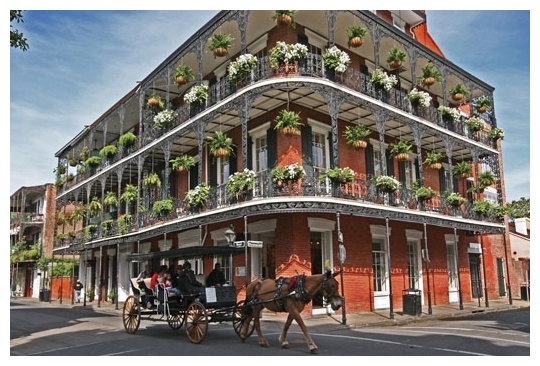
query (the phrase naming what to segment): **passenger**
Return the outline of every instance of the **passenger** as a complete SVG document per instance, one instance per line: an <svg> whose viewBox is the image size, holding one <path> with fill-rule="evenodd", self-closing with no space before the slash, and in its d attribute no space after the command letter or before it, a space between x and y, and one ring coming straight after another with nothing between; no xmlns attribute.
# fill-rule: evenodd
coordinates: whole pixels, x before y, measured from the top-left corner
<svg viewBox="0 0 540 366"><path fill-rule="evenodd" d="M164 289L168 291L168 293L172 293L176 295L179 299L181 297L181 293L179 289L175 287L173 287L172 280L172 276L170 270L167 270L164 275L162 282Z"/></svg>
<svg viewBox="0 0 540 366"><path fill-rule="evenodd" d="M216 263L214 268L208 276L206 282L206 286L209 286L220 287L226 283L226 280L224 275L221 269L221 265L218 261L218 263Z"/></svg>
<svg viewBox="0 0 540 366"><path fill-rule="evenodd" d="M176 270L172 275L172 286L179 289L181 288L180 283L180 277L182 273L183 268L181 264L179 264L176 269Z"/></svg>
<svg viewBox="0 0 540 366"><path fill-rule="evenodd" d="M136 281L139 285L139 288L141 295L145 295L147 288L145 282L144 284L144 279L149 278L151 278L152 274L152 270L150 265L146 264L144 269L138 276L136 280Z"/></svg>
<svg viewBox="0 0 540 366"><path fill-rule="evenodd" d="M160 267L160 271L153 274L151 278L151 288L154 292L154 294L157 294L157 285L161 282L166 270L167 270L167 266L165 265L161 265ZM146 307L147 309L151 309L153 306L153 297L149 297L145 300L147 300Z"/></svg>
<svg viewBox="0 0 540 366"><path fill-rule="evenodd" d="M190 262L186 261L183 265L183 270L180 276L180 282L181 286L180 288L183 293L194 292L204 293L204 285L198 281L195 276L194 272L191 268Z"/></svg>

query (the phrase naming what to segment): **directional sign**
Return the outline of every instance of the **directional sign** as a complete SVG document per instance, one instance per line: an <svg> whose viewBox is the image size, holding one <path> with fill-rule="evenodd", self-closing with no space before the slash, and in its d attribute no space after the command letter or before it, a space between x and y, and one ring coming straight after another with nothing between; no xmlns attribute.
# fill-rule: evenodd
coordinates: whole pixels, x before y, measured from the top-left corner
<svg viewBox="0 0 540 366"><path fill-rule="evenodd" d="M257 248L262 248L263 246L263 242L261 241L248 241L248 247Z"/></svg>
<svg viewBox="0 0 540 366"><path fill-rule="evenodd" d="M241 248L245 246L245 241L234 241L234 247Z"/></svg>

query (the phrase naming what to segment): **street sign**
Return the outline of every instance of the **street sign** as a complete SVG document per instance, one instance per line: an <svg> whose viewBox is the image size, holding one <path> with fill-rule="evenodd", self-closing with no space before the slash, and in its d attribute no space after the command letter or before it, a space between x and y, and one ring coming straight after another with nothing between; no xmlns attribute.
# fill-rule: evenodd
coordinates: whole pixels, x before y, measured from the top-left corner
<svg viewBox="0 0 540 366"><path fill-rule="evenodd" d="M241 248L245 246L245 241L234 241L234 247Z"/></svg>
<svg viewBox="0 0 540 366"><path fill-rule="evenodd" d="M248 247L255 248L262 248L263 246L263 242L261 241L248 241Z"/></svg>

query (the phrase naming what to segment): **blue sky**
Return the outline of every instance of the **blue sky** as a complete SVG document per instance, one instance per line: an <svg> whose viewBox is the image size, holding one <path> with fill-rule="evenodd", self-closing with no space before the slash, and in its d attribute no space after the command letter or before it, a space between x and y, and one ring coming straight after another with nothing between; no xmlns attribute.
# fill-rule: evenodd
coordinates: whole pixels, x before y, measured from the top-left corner
<svg viewBox="0 0 540 366"><path fill-rule="evenodd" d="M10 194L21 187L54 182L53 170L58 162L53 155L86 126L94 121L145 77L191 35L212 17L217 11L179 10L175 11L48 11L23 11L24 23L16 25L28 40L30 49L26 52L10 48L10 134ZM427 11L428 30L448 59L495 88L495 112L499 126L505 130L506 136L502 143L507 201L530 196L530 11L483 11Z"/></svg>

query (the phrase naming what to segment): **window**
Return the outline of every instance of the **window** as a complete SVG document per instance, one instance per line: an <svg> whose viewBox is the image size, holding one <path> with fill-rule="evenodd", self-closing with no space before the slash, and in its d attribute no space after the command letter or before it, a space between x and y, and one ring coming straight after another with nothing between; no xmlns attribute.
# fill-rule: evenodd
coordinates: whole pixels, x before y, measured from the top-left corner
<svg viewBox="0 0 540 366"><path fill-rule="evenodd" d="M387 256L385 242L383 239L372 239L372 250L373 272L373 286L375 292L387 291L388 274L387 273Z"/></svg>
<svg viewBox="0 0 540 366"><path fill-rule="evenodd" d="M403 161L405 168L405 182L407 187L409 187L412 183L416 181L416 173L415 164L414 166L415 159L411 159L413 160L409 160Z"/></svg>
<svg viewBox="0 0 540 366"><path fill-rule="evenodd" d="M229 176L230 175L229 170L229 161L228 157L219 157L217 159L218 175L217 173L218 180L217 184L222 184L226 183Z"/></svg>
<svg viewBox="0 0 540 366"><path fill-rule="evenodd" d="M322 123L310 120L309 123L312 128L312 147L311 145L313 166L316 174L317 175L324 173L329 166L329 155L328 136L330 129L330 127Z"/></svg>
<svg viewBox="0 0 540 366"><path fill-rule="evenodd" d="M380 149L379 141L374 139L370 139L370 145L372 145L373 149L373 156L374 176L378 176L383 175L382 163Z"/></svg>
<svg viewBox="0 0 540 366"><path fill-rule="evenodd" d="M406 229L407 245L407 254L408 284L409 288L414 289L422 290L422 278L421 249L421 244L422 232L417 230Z"/></svg>
<svg viewBox="0 0 540 366"><path fill-rule="evenodd" d="M447 242L446 248L447 254L448 281L449 289L458 289L458 276L456 259L455 246L455 242Z"/></svg>
<svg viewBox="0 0 540 366"><path fill-rule="evenodd" d="M254 129L249 132L253 142L252 157L253 165L253 169L256 173L265 172L268 168L268 150L267 131L270 127L270 122L268 122Z"/></svg>

